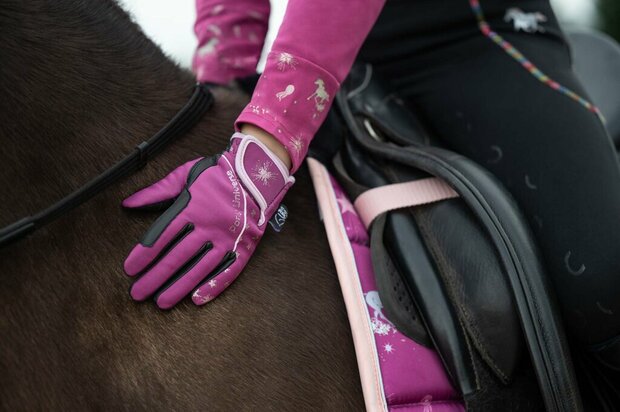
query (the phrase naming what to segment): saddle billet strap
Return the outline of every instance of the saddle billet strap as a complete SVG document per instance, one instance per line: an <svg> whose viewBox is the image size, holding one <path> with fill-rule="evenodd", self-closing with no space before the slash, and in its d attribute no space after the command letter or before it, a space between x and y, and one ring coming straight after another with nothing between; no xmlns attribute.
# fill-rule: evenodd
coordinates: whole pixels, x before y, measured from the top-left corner
<svg viewBox="0 0 620 412"><path fill-rule="evenodd" d="M497 184L490 175L467 159L442 149L431 147L422 148L410 146L402 147L374 140L368 136L348 106L346 97L341 90L336 100L339 109L356 142L367 151L380 158L419 169L445 180L461 197L468 205L497 247L500 256L506 268L517 306L522 326L547 410L552 411L574 411L582 409L569 351L554 300L549 298L550 286L544 272L531 234L507 193L496 193Z"/></svg>
<svg viewBox="0 0 620 412"><path fill-rule="evenodd" d="M214 99L210 89L211 85L197 83L190 99L170 121L152 137L136 146L135 150L117 163L78 189L47 208L33 215L21 219L5 227L0 230L0 248L26 235L58 218L91 198L120 179L127 176L143 167L151 157L160 152L166 145L187 132L197 123L213 104Z"/></svg>

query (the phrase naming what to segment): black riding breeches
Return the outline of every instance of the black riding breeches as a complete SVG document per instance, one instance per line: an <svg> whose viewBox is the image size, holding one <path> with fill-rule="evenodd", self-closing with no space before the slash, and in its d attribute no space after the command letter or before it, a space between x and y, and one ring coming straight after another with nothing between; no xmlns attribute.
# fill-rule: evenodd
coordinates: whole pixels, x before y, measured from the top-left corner
<svg viewBox="0 0 620 412"><path fill-rule="evenodd" d="M397 0L389 2L362 50L360 58L371 63L420 117L431 132L448 148L472 159L492 172L505 186L523 210L538 240L544 261L559 298L567 330L582 343L599 344L620 335L620 171L616 152L595 107L589 105L587 95L572 71L570 50L547 1L525 1L481 0L479 9L475 0Z"/></svg>

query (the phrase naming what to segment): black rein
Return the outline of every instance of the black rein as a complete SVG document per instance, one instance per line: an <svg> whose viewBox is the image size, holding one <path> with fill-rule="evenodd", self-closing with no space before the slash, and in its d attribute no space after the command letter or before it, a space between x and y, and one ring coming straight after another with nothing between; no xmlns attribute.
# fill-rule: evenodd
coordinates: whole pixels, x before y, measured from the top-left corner
<svg viewBox="0 0 620 412"><path fill-rule="evenodd" d="M214 100L209 84L196 84L193 93L188 101L165 126L149 139L136 146L135 150L111 167L81 187L52 205L31 216L23 218L5 227L0 230L0 248L1 248L21 237L26 235L58 218L74 208L85 202L120 179L129 175L142 168L150 158L161 151L166 145L187 132L198 122L211 106Z"/></svg>

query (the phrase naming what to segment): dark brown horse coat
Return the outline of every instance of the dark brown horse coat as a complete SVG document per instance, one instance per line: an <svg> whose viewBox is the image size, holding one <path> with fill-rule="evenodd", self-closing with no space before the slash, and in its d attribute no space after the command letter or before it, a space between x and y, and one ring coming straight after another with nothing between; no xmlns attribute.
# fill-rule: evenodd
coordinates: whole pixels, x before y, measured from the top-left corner
<svg viewBox="0 0 620 412"><path fill-rule="evenodd" d="M0 250L0 409L14 410L361 410L363 403L346 314L307 172L303 168L286 200L291 216L282 234L269 231L245 272L222 296L200 309L187 302L168 312L160 311L151 303L134 304L126 293L132 281L123 274L121 261L157 215L122 211L121 198L165 175L172 168L192 158L221 151L229 138L233 121L247 98L238 92L222 89L216 91L216 103L200 124L151 161L148 166L38 232ZM0 0L0 227L45 207L96 176L162 127L188 99L195 80L168 60L115 3L101 0Z"/></svg>

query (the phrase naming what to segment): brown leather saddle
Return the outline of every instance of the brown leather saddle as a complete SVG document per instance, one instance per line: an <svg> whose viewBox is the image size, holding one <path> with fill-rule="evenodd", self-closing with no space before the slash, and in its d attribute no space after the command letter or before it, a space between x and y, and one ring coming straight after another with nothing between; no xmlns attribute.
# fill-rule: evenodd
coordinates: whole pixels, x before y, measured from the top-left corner
<svg viewBox="0 0 620 412"><path fill-rule="evenodd" d="M424 129L413 112L385 88L370 66L360 63L355 65L340 91L333 109L311 148L312 156L328 164L352 199L370 188L434 176L444 179L461 197L431 204L388 212L375 219L370 228L372 259L380 295L389 319L406 335L418 342L436 349L455 386L461 393L469 410L527 410L578 411L583 409L579 387L558 309L532 234L515 201L492 175L471 160L443 148ZM589 34L571 35L575 43L574 56L577 71L584 79L585 86L606 117L615 142L620 142L620 47L602 36ZM600 399L602 407L611 410L620 396L617 392Z"/></svg>

